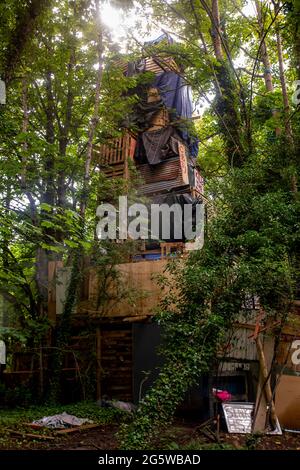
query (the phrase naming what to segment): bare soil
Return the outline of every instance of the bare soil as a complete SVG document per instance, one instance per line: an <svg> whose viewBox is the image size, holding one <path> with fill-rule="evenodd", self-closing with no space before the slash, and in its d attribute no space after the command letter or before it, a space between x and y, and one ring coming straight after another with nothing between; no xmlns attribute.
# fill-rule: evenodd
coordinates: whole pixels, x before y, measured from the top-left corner
<svg viewBox="0 0 300 470"><path fill-rule="evenodd" d="M241 449L254 448L260 450L300 450L300 434L289 433L285 433L281 436L262 436L254 439L244 435L230 434L223 432L220 433L219 443L215 442L202 434L197 428L197 425L176 423L163 434L161 441L157 444L158 448L165 449L177 448L194 450L223 448ZM25 434L32 431L24 428L24 436L17 436L7 435L6 439L2 439L0 443L0 450L100 450L112 450L118 448L117 433L119 426L118 424L102 425L94 429L63 435L48 434L56 439L42 441L27 437Z"/></svg>

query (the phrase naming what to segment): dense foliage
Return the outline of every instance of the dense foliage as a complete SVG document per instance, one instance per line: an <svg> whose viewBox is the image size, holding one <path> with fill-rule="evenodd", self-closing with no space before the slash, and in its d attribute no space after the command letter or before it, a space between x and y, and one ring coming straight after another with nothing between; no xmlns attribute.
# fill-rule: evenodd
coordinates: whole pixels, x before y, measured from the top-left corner
<svg viewBox="0 0 300 470"><path fill-rule="evenodd" d="M201 143L199 162L207 176L208 208L212 216L207 227L204 248L191 256L184 264L171 265L172 283L165 285L169 293L161 306L161 311L157 318L165 333L163 352L165 363L155 384L141 403L133 423L124 427L121 436L124 447L130 449L148 447L158 437L162 426L168 422L189 388L197 383L201 374L211 371L217 360L217 354L233 324L238 319L245 297L258 297L267 321L269 317L278 328L269 331L278 339L293 300L297 295L299 274L299 201L297 183L299 176L299 124L298 107L292 108L290 86L285 80L297 78L296 68L288 68L285 77L282 67L278 36L283 26L292 17L295 25L296 5L282 5L257 2L257 17L248 18L241 13L242 2L220 2L220 12L216 14L216 2L190 2L156 3L158 10L182 19L180 33L195 41L179 47L189 58L187 75L201 93L204 82L208 91L212 85L219 88L198 127ZM241 35L246 56L246 74L233 64L239 50ZM290 28L285 37L286 51L294 51ZM196 59L194 47L199 49L199 40L202 55ZM216 44L216 32L210 32L219 28L220 43ZM288 85L290 92L287 103L284 96ZM265 68L272 58L272 70ZM199 77L206 70L205 79Z"/></svg>

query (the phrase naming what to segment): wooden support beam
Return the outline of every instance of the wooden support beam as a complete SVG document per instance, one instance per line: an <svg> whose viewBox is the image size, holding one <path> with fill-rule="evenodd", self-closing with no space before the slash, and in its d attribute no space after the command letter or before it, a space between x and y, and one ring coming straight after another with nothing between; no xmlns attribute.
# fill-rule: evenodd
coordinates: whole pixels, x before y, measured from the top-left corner
<svg viewBox="0 0 300 470"><path fill-rule="evenodd" d="M96 424L86 424L88 425L83 425L75 427L57 430L54 431L56 435L69 434L77 432L80 432L88 430L97 428L101 426L102 425Z"/></svg>
<svg viewBox="0 0 300 470"><path fill-rule="evenodd" d="M49 436L50 435L45 435L30 433L23 432L9 429L3 429L8 432L12 435L19 436L23 438L27 438L41 440L55 440L55 437Z"/></svg>

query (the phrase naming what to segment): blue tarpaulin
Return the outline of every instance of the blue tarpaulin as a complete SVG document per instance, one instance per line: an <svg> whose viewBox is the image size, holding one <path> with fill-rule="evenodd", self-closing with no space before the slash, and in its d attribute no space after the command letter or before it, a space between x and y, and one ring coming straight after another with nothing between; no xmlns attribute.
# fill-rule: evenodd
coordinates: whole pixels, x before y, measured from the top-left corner
<svg viewBox="0 0 300 470"><path fill-rule="evenodd" d="M152 85L154 87L159 89L161 97L166 107L174 111L174 117L185 119L191 119L192 115L192 96L191 89L177 73L170 71L157 75ZM188 144L191 156L196 157L198 154L198 140L194 137L190 135L186 126L183 122L178 129L182 137Z"/></svg>

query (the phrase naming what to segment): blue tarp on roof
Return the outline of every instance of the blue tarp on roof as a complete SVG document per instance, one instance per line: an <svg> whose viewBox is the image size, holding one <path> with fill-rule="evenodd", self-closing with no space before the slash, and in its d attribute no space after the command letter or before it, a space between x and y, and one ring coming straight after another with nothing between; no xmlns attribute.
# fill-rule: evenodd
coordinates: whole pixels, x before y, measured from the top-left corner
<svg viewBox="0 0 300 470"><path fill-rule="evenodd" d="M191 89L177 73L170 71L157 75L152 85L154 87L159 89L161 97L166 107L174 111L174 117L186 119L191 119L193 110L192 105L192 94ZM183 121L181 125L179 125L178 130L180 132L181 136L188 144L191 156L196 157L198 154L198 141L195 137L191 136L187 129L187 127Z"/></svg>

